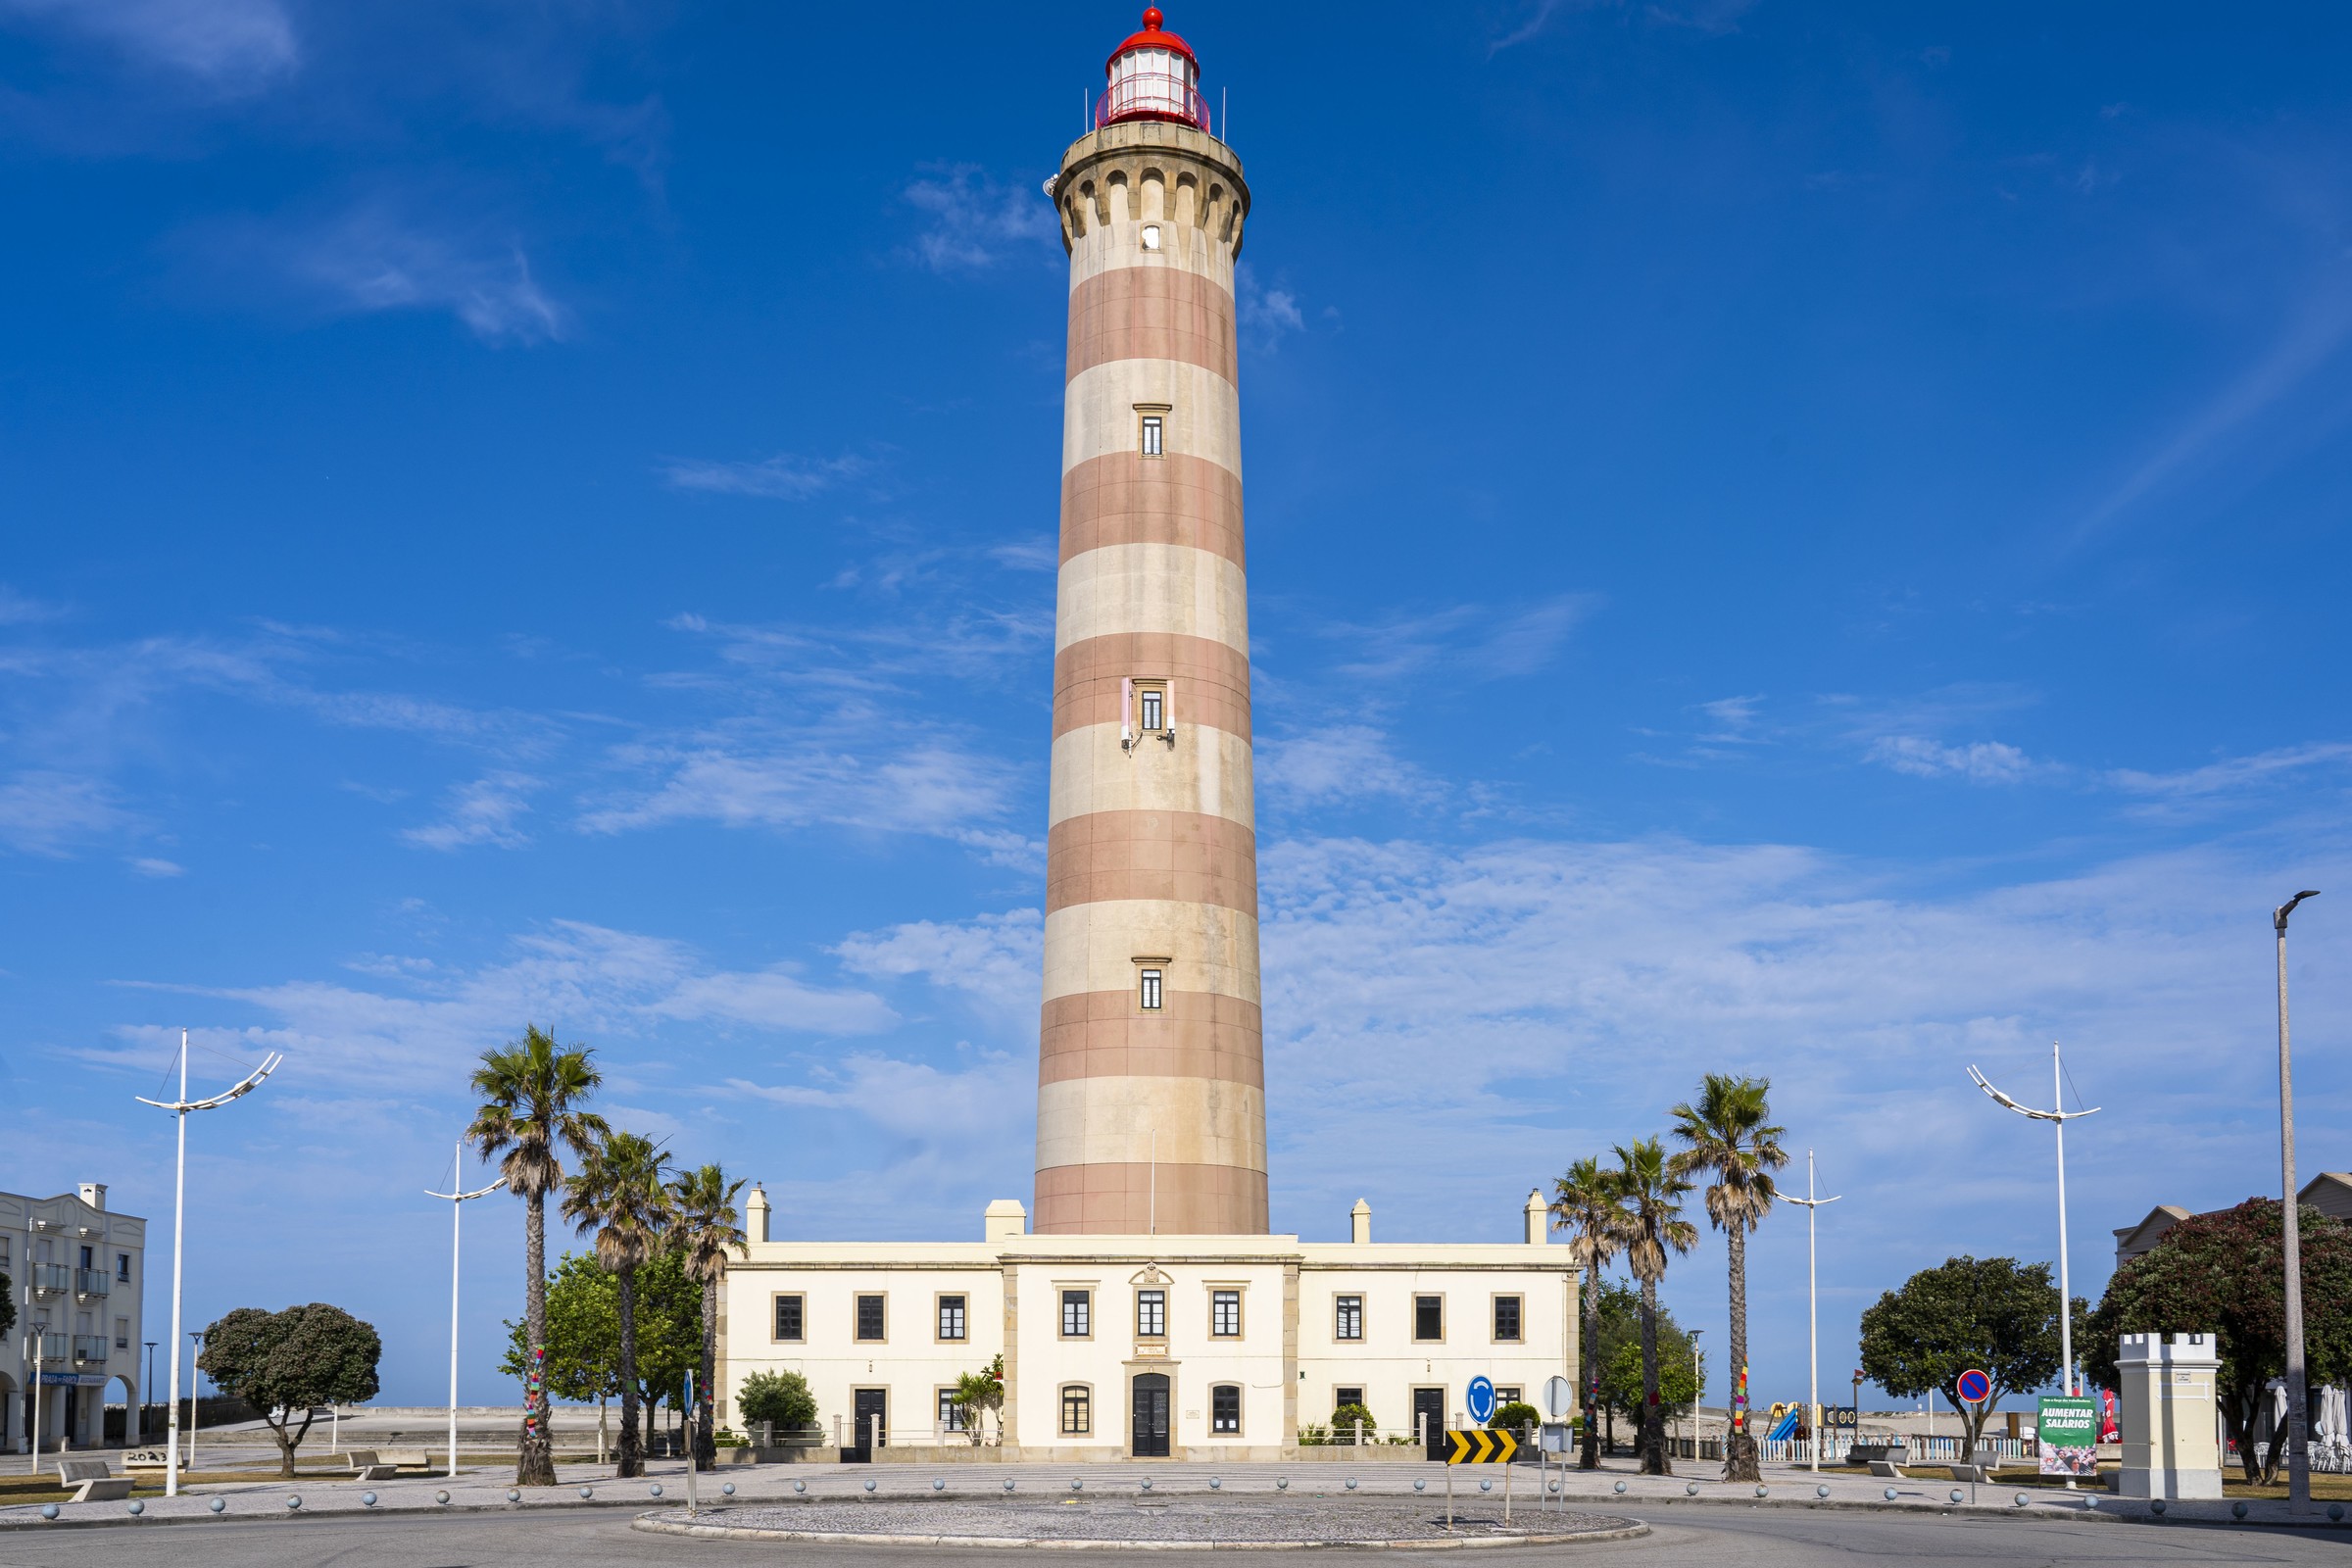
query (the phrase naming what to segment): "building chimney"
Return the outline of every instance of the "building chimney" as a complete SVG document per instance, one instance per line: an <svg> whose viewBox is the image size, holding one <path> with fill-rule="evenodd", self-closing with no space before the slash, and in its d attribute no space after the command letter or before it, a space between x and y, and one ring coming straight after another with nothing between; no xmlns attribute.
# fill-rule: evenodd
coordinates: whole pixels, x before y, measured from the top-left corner
<svg viewBox="0 0 2352 1568"><path fill-rule="evenodd" d="M1368 1245L1371 1240L1371 1211L1367 1201L1360 1198L1350 1210L1350 1242L1356 1245Z"/></svg>
<svg viewBox="0 0 2352 1568"><path fill-rule="evenodd" d="M1548 1211L1539 1189L1532 1191L1524 1207L1525 1241L1527 1245L1536 1246L1548 1245Z"/></svg>
<svg viewBox="0 0 2352 1568"><path fill-rule="evenodd" d="M101 1183L85 1182L78 1184L79 1197L84 1203L102 1212L106 1209L107 1184Z"/></svg>
<svg viewBox="0 0 2352 1568"><path fill-rule="evenodd" d="M747 1233L750 1242L763 1244L770 1242L770 1204L762 1186L756 1184L746 1202Z"/></svg>
<svg viewBox="0 0 2352 1568"><path fill-rule="evenodd" d="M1025 1208L1017 1200L1001 1199L992 1201L985 1209L983 1218L984 1241L994 1242L1023 1236L1027 1230L1027 1216Z"/></svg>

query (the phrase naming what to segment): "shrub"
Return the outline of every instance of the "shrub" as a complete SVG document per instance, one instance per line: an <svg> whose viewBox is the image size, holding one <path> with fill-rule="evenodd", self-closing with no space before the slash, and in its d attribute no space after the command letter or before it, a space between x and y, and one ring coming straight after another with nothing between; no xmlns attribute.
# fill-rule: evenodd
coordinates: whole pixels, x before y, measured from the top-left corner
<svg viewBox="0 0 2352 1568"><path fill-rule="evenodd" d="M1298 1430L1298 1442L1301 1446L1322 1446L1330 1443L1330 1435L1327 1428L1311 1423L1302 1423Z"/></svg>
<svg viewBox="0 0 2352 1568"><path fill-rule="evenodd" d="M746 1377L737 1398L737 1409L747 1424L763 1421L772 1422L779 1430L816 1425L818 1408L802 1373L786 1371L780 1373L755 1372Z"/></svg>
<svg viewBox="0 0 2352 1568"><path fill-rule="evenodd" d="M1506 1431L1515 1436L1522 1435L1529 1424L1541 1425L1542 1417L1536 1407L1522 1400L1498 1405L1488 1425L1490 1429Z"/></svg>
<svg viewBox="0 0 2352 1568"><path fill-rule="evenodd" d="M1336 1407L1330 1426L1333 1443L1349 1444L1354 1441L1355 1423L1361 1422L1364 1439L1367 1443L1377 1439L1378 1427L1369 1410L1361 1404L1349 1403Z"/></svg>

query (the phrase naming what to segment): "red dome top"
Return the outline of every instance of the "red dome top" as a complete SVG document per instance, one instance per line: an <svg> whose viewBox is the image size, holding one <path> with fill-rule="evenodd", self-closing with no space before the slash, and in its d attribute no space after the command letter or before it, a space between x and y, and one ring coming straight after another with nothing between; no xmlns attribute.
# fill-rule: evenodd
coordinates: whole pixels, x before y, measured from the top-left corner
<svg viewBox="0 0 2352 1568"><path fill-rule="evenodd" d="M1190 46L1179 35L1162 30L1163 15L1155 5L1144 10L1142 18L1143 29L1123 41L1106 60L1106 72L1119 55L1141 48L1160 49L1172 52L1198 65L1198 60Z"/></svg>

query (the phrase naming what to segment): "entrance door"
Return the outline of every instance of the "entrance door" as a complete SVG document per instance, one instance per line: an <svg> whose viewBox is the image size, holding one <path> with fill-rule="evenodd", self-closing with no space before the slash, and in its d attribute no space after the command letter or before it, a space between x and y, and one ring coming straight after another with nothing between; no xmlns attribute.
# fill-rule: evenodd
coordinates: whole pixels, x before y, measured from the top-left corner
<svg viewBox="0 0 2352 1568"><path fill-rule="evenodd" d="M844 1451L845 1462L871 1463L878 1427L881 1445L887 1446L887 1393L885 1389L867 1388L853 1390L854 1441Z"/></svg>
<svg viewBox="0 0 2352 1568"><path fill-rule="evenodd" d="M1446 1390L1443 1387L1414 1388L1412 1396L1414 1418L1424 1433L1427 1456L1432 1459L1445 1459L1451 1449L1446 1437Z"/></svg>
<svg viewBox="0 0 2352 1568"><path fill-rule="evenodd" d="M1133 1387L1133 1417L1131 1427L1132 1454L1136 1457L1166 1457L1170 1451L1169 1422L1170 1381L1166 1375L1146 1373L1135 1377Z"/></svg>

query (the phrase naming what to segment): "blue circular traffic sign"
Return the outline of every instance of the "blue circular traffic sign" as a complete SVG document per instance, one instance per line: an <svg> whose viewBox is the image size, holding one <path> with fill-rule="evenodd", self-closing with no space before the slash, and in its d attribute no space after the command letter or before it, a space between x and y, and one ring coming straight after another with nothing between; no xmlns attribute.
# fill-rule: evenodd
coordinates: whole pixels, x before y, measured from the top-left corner
<svg viewBox="0 0 2352 1568"><path fill-rule="evenodd" d="M1491 1419L1495 1409L1495 1396L1494 1385L1486 1375L1478 1375L1469 1382L1466 1393L1468 1413L1473 1420L1483 1425Z"/></svg>
<svg viewBox="0 0 2352 1568"><path fill-rule="evenodd" d="M1957 1382L1957 1393L1962 1400L1969 1403L1983 1403L1991 1397L1991 1385L1988 1376L1981 1370L1971 1369L1963 1372Z"/></svg>

